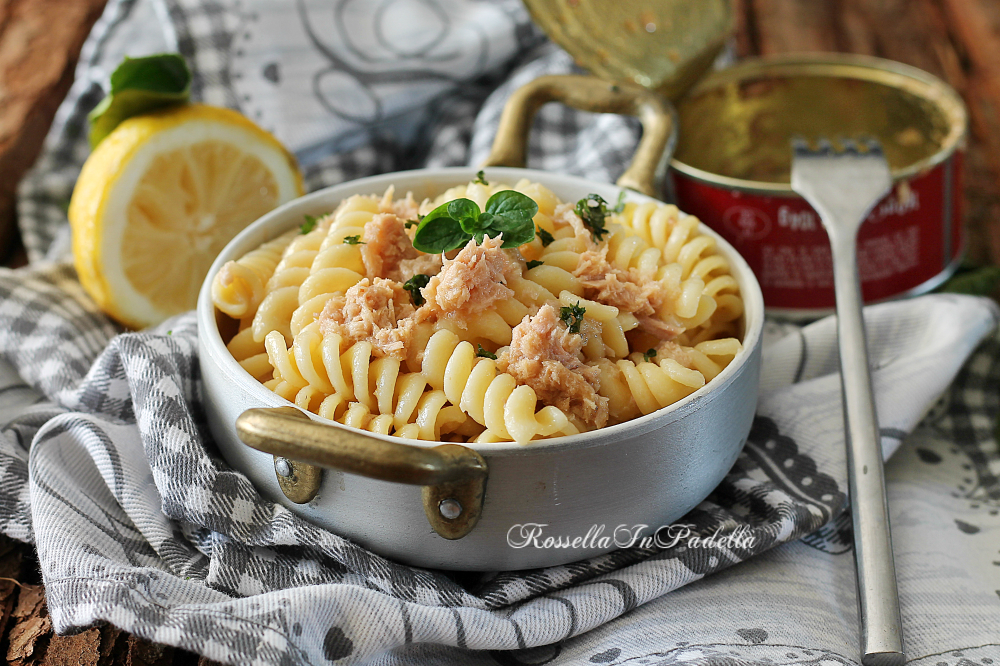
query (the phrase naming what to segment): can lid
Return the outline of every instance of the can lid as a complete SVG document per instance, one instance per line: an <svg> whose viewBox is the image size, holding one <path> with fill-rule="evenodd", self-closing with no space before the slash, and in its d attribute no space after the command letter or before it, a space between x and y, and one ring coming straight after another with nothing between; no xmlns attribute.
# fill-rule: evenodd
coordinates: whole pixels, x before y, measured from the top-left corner
<svg viewBox="0 0 1000 666"><path fill-rule="evenodd" d="M631 81L660 92L670 99L678 97L707 72L733 31L734 17L730 0L663 0L653 3L622 0L523 0L535 20L552 40L569 52L578 64L601 78L614 81Z"/></svg>

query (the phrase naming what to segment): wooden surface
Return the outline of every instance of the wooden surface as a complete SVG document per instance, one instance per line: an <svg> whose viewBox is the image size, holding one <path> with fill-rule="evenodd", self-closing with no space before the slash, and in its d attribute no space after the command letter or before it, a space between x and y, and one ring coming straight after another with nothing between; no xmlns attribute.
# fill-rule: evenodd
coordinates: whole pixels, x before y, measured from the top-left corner
<svg viewBox="0 0 1000 666"><path fill-rule="evenodd" d="M737 52L739 56L812 51L842 51L871 55L904 62L939 76L956 88L965 100L970 112L970 139L966 163L965 188L969 262L976 265L1000 264L1000 3L996 0L734 0L738 18Z"/></svg>
<svg viewBox="0 0 1000 666"><path fill-rule="evenodd" d="M1000 264L1000 3L996 0L734 0L738 15L737 52L741 56L802 51L845 51L880 56L914 65L946 79L963 95L970 109L971 134L966 171L966 221L969 231L968 257L972 264ZM105 0L0 0L0 228L16 182L36 155L59 98L66 92L82 38ZM184 651L148 643L106 625L67 638L53 635L32 547L0 537L0 653L10 664L160 666L207 666L213 663ZM47 11L60 18L39 24L37 16Z"/></svg>
<svg viewBox="0 0 1000 666"><path fill-rule="evenodd" d="M7 247L14 224L14 204L17 184L36 159L56 110L71 86L81 47L91 27L101 14L107 0L0 0L0 247Z"/></svg>

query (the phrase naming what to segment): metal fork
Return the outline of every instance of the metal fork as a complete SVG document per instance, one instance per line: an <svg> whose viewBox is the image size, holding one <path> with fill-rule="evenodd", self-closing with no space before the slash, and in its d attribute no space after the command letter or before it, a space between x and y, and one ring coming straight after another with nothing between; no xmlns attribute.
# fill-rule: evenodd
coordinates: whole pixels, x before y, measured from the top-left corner
<svg viewBox="0 0 1000 666"><path fill-rule="evenodd" d="M803 138L792 141L793 157L790 187L808 201L818 213L829 237L832 250L847 451L848 482L853 523L861 635L861 655L864 666L902 666L905 661L883 469L881 442L872 389L862 312L862 300L856 253L858 228L878 202L891 190L892 182L888 166L879 143L872 140L861 141L839 140L843 150L837 151L829 140L820 140L815 151Z"/></svg>

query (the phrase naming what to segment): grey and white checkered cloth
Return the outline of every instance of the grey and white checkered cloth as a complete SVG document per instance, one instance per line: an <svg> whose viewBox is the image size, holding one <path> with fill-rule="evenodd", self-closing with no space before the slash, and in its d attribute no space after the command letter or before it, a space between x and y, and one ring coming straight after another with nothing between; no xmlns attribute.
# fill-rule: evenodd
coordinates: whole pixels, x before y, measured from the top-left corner
<svg viewBox="0 0 1000 666"><path fill-rule="evenodd" d="M745 530L754 542L722 548L623 549L591 560L530 572L452 574L401 566L314 526L261 497L247 479L216 456L201 408L194 316L185 314L149 331L122 334L88 299L67 262L64 206L86 153L84 114L103 96L101 84L122 56L177 49L193 64L196 98L240 109L275 132L301 156L311 190L368 174L419 166L477 164L488 150L503 102L513 88L541 74L571 71L571 59L542 39L519 3L451 0L111 0L83 53L76 82L55 123L41 160L22 186L18 212L32 265L0 275L0 509L0 530L36 545L54 625L61 633L105 621L154 641L176 645L226 663L269 665L348 663L411 664L857 664L857 630L849 517L845 512L843 445L834 323L826 319L804 328L769 324L758 415L744 451L723 483L683 520L699 536ZM993 427L1000 409L1000 343L997 308L985 299L934 296L869 308L866 312L887 470L905 635L912 663L971 666L1000 658L1000 456ZM588 115L552 105L543 108L533 130L529 165L608 181L619 175L639 136L635 123L617 117ZM374 41L361 53L354 42L372 33L404 39ZM353 97L332 95L338 85L360 86ZM309 116L305 96L327 116ZM417 18L385 23L388 14Z"/></svg>

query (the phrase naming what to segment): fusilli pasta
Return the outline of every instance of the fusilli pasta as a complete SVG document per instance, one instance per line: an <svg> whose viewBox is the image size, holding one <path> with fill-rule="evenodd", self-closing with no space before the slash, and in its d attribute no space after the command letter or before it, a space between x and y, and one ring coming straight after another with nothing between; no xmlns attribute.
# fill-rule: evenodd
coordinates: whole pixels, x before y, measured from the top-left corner
<svg viewBox="0 0 1000 666"><path fill-rule="evenodd" d="M275 393L318 416L366 431L412 439L522 443L620 423L678 402L716 377L742 349L739 339L743 305L738 285L712 237L700 233L697 220L664 203L628 203L609 212L584 199L574 209L541 184L523 180L513 185L474 182L454 187L418 206L410 197L394 202L391 189L382 196L352 196L306 231L292 231L224 266L213 282L212 298L220 311L240 322L227 347L243 368ZM466 198L484 211L494 194L512 189L535 201L535 238L517 248L501 249L499 238L475 240L445 256L422 254L412 247L416 213L425 215L450 201ZM594 223L591 211L601 210L604 222Z"/></svg>

